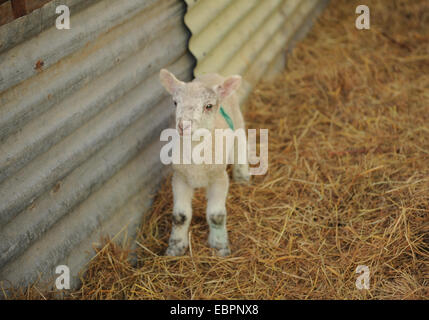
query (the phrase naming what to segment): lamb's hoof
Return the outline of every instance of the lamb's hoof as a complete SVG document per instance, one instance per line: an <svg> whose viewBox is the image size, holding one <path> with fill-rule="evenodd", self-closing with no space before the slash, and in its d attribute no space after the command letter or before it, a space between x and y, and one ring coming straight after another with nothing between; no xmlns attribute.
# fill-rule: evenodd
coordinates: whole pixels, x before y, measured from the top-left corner
<svg viewBox="0 0 429 320"><path fill-rule="evenodd" d="M175 246L169 246L166 251L165 255L168 256L181 256L185 255L187 248L186 246L182 245L183 246L177 245Z"/></svg>
<svg viewBox="0 0 429 320"><path fill-rule="evenodd" d="M225 257L230 255L231 253L231 251L229 247L224 247L226 248L218 249L217 252L217 256L221 257Z"/></svg>
<svg viewBox="0 0 429 320"><path fill-rule="evenodd" d="M216 250L216 255L220 257L224 257L230 255L231 253L230 247L228 242L218 242L209 236L208 243L208 245L212 248Z"/></svg>

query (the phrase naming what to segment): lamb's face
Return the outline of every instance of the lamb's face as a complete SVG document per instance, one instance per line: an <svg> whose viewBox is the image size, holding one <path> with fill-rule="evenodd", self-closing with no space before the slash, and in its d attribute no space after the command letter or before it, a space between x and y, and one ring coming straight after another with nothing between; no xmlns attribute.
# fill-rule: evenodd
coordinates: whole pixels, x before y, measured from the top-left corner
<svg viewBox="0 0 429 320"><path fill-rule="evenodd" d="M219 106L217 94L212 89L204 87L203 84L196 82L191 82L179 87L176 92L173 93L173 100L176 107L176 128L180 135L192 133L201 128L211 130L214 128L215 114L219 110Z"/></svg>
<svg viewBox="0 0 429 320"><path fill-rule="evenodd" d="M168 92L172 95L174 103L176 107L176 128L180 135L187 134L192 134L199 129L203 129L213 130L215 125L215 116L220 107L220 103L238 89L241 83L241 76L232 76L228 78L221 84L216 85L212 88L209 88L199 81L187 83L177 80L174 75L164 69L160 71L160 79L162 84Z"/></svg>

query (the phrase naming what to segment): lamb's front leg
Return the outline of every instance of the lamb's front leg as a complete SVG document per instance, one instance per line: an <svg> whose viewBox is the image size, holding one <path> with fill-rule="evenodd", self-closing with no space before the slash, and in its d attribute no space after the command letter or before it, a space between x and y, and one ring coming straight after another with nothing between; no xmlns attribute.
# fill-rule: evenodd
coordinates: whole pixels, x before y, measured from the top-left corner
<svg viewBox="0 0 429 320"><path fill-rule="evenodd" d="M184 255L189 244L188 237L188 231L192 216L192 204L193 190L180 175L175 173L172 179L173 196L174 200L173 215L173 221L172 230L169 241L169 245L165 255L176 256Z"/></svg>
<svg viewBox="0 0 429 320"><path fill-rule="evenodd" d="M213 181L209 186L207 192L208 203L207 206L207 219L210 229L209 237L208 241L210 246L218 250L218 255L222 256L226 256L230 254L230 250L228 240L228 236L226 226L226 219L227 215L226 208L226 200L229 184L228 176L225 171L222 176Z"/></svg>

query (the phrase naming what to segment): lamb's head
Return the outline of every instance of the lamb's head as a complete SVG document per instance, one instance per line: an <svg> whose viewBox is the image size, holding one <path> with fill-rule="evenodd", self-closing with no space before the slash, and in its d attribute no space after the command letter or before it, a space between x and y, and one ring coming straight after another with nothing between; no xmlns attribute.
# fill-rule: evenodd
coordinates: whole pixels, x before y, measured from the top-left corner
<svg viewBox="0 0 429 320"><path fill-rule="evenodd" d="M176 128L181 135L188 133L193 134L197 129L204 128L210 130L214 129L215 123L215 116L219 109L223 100L232 94L241 84L241 76L232 76L228 78L221 84L210 87L200 81L195 81L187 83L178 80L173 74L163 68L160 72L160 79L162 84L165 88L172 96L174 104L176 108Z"/></svg>

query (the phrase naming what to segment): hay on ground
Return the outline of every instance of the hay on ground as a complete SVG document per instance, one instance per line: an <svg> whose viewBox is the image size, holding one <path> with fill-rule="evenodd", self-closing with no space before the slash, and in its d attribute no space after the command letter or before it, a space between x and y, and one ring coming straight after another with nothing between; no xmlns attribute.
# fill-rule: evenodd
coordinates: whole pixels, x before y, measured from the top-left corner
<svg viewBox="0 0 429 320"><path fill-rule="evenodd" d="M171 228L172 196L169 178L162 186L138 237L137 266L132 266L127 259L127 250L110 242L90 264L81 289L68 297L76 299L429 299L429 3L424 1L388 0L371 2L371 29L359 31L355 27L357 1L341 0L331 2L307 37L297 45L289 57L285 72L271 82L260 84L249 99L245 116L249 128L269 128L269 171L267 175L254 177L250 185L231 184L227 203L229 232L232 254L229 258L218 258L206 243L208 232L205 216L206 205L203 190L198 190L193 205L194 214L190 230L191 250L185 257L163 257ZM370 267L370 290L357 290L355 283L358 274L354 272L359 264ZM26 297L40 298L40 294L33 290Z"/></svg>

